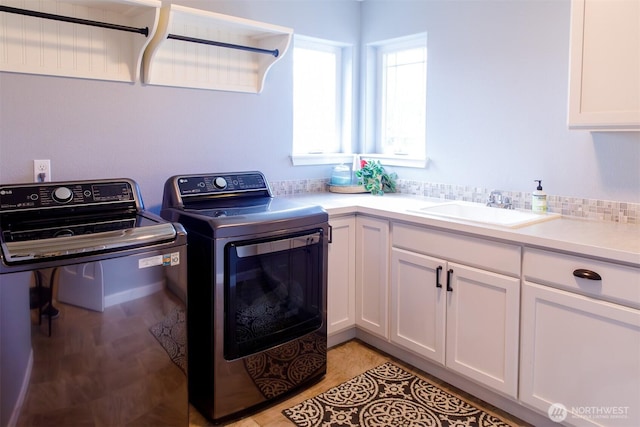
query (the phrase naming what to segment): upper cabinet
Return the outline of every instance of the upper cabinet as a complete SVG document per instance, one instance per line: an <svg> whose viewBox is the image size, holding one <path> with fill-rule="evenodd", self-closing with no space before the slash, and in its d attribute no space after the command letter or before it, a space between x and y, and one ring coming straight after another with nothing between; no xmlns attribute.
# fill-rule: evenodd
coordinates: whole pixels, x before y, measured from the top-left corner
<svg viewBox="0 0 640 427"><path fill-rule="evenodd" d="M267 72L274 63L283 57L290 44L293 30L287 28L201 10L174 5L166 5L161 10L158 29L144 55L143 80L146 84L258 93L262 91Z"/></svg>
<svg viewBox="0 0 640 427"><path fill-rule="evenodd" d="M571 38L568 124L570 128L594 130L640 130L640 2L636 0L572 0L571 21Z"/></svg>
<svg viewBox="0 0 640 427"><path fill-rule="evenodd" d="M0 71L131 82L139 80L143 53L157 26L161 2L154 0L50 0L46 1L0 0Z"/></svg>

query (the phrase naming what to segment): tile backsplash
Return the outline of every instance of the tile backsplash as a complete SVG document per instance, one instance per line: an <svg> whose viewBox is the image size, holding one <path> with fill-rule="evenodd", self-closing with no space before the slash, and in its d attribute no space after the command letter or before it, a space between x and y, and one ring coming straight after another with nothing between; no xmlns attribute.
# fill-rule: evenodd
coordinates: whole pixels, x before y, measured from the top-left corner
<svg viewBox="0 0 640 427"><path fill-rule="evenodd" d="M308 179L310 180L270 181L269 183L275 196L285 196L300 195L306 193L315 193L327 191L327 185L330 179Z"/></svg>
<svg viewBox="0 0 640 427"><path fill-rule="evenodd" d="M592 220L636 224L640 224L640 203L633 203L580 198L567 196L548 195L548 208L550 212L561 213L562 215ZM485 203L492 189L472 186L465 186L398 179L397 184L397 189L399 193L438 198L446 200L460 200L481 203ZM270 182L273 191L276 196L295 195L323 192L327 191L328 179L307 179L309 180L276 181ZM531 192L502 191L503 196L510 197L515 209L531 210Z"/></svg>

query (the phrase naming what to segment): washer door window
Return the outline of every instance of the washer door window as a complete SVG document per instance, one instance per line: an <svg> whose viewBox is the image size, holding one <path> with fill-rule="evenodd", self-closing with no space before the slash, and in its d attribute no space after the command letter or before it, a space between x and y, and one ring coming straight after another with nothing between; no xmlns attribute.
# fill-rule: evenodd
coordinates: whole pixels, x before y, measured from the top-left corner
<svg viewBox="0 0 640 427"><path fill-rule="evenodd" d="M322 324L322 303L323 229L319 229L284 237L230 243L225 246L225 323L224 358L231 360L256 353L299 337L318 329Z"/></svg>

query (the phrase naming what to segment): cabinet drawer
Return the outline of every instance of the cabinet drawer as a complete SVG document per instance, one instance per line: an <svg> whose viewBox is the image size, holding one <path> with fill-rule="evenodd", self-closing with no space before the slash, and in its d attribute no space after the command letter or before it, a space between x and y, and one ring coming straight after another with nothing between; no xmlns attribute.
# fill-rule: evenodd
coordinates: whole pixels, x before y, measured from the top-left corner
<svg viewBox="0 0 640 427"><path fill-rule="evenodd" d="M596 260L588 258L529 248L525 248L523 260L523 275L526 280L565 289L601 299L619 303L633 307L640 308L640 269ZM594 280L574 276L574 271L583 269L595 272L600 276L602 280Z"/></svg>
<svg viewBox="0 0 640 427"><path fill-rule="evenodd" d="M393 223L392 232L392 246L415 252L433 256L479 268L513 276L520 276L521 250L519 246L430 229L406 224Z"/></svg>

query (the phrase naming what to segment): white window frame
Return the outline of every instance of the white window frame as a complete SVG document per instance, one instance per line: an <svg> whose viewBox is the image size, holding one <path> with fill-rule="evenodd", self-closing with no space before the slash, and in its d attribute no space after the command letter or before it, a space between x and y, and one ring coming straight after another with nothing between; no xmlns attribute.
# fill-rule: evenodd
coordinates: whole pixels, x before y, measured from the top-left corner
<svg viewBox="0 0 640 427"><path fill-rule="evenodd" d="M339 134L338 144L340 148L338 152L306 153L299 153L294 151L294 144L292 140L292 152L291 159L293 165L315 165L324 164L351 163L354 157L352 144L353 136L352 122L353 96L353 57L353 50L351 46L331 41L295 34L294 39L294 51L296 46L310 49L327 51L336 53L336 76L337 86L336 124Z"/></svg>
<svg viewBox="0 0 640 427"><path fill-rule="evenodd" d="M381 134L382 118L383 56L387 52L398 51L418 47L427 47L427 36L425 32L415 35L373 43L367 45L367 53L365 99L365 117L364 142L365 152L360 157L379 160L386 165L412 167L426 167L427 162L426 149L426 128L425 133L424 150L421 155L402 155L384 154L382 148Z"/></svg>

